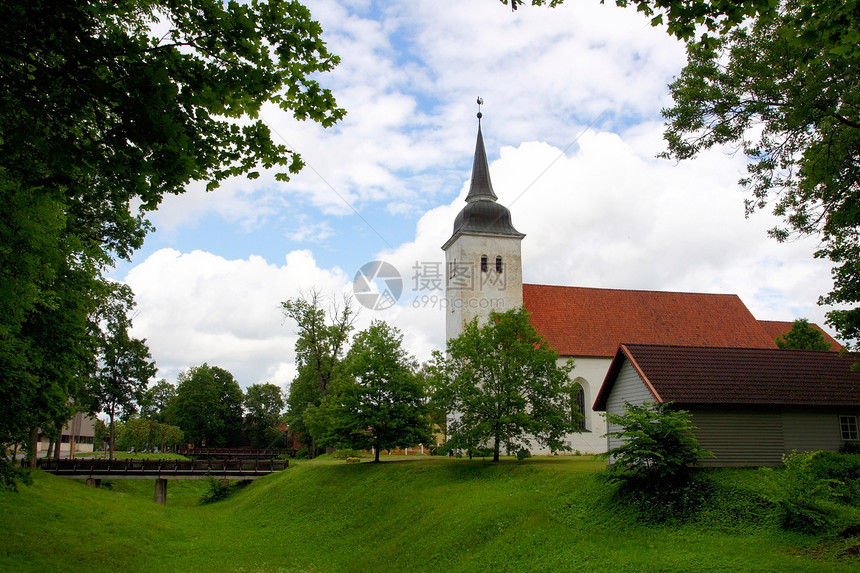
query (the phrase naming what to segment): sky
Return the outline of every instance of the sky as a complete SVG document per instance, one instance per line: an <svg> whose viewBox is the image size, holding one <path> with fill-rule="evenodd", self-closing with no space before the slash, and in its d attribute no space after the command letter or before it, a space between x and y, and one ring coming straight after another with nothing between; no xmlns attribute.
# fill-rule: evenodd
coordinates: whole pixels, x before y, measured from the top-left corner
<svg viewBox="0 0 860 573"><path fill-rule="evenodd" d="M684 46L635 11L595 0L570 0L555 9L524 7L514 12L496 0L427 1L309 0L305 3L322 26L324 42L342 60L336 70L316 78L333 93L348 115L332 129L293 119L273 106L260 114L278 139L302 155L307 167L284 184L265 171L254 181L236 177L208 194L201 182L166 200L150 218L156 229L129 261L120 261L111 276L130 285L137 296L133 335L146 339L162 377L171 382L190 367L206 363L230 370L242 387L269 382L287 389L295 374L296 325L282 315L281 302L319 290L327 307L353 294L356 275L368 263L382 260L398 273L403 287L396 304L360 305L357 331L380 318L401 330L407 350L422 362L444 345L444 293L438 274L445 259L442 250L467 192L477 133L477 97L484 100L482 127L494 190L521 233L524 282L575 286L737 294L759 320L791 320L802 316L823 326L826 309L815 304L832 286L829 263L813 259L814 238L779 244L766 234L779 221L767 211L744 217L745 191L737 184L745 171L745 157L731 149L714 149L682 163L655 157L663 150L661 109L672 104L667 86L685 64ZM397 276L379 276L371 284L395 286Z"/></svg>

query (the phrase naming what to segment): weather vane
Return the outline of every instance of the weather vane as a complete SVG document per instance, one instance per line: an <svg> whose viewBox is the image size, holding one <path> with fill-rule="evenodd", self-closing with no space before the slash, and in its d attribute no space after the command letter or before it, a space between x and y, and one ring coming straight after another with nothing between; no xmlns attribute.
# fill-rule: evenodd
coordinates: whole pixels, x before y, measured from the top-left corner
<svg viewBox="0 0 860 573"><path fill-rule="evenodd" d="M481 107L484 103L483 99L479 96L477 99L478 108L479 108L477 115L477 118L480 119L482 118Z"/></svg>

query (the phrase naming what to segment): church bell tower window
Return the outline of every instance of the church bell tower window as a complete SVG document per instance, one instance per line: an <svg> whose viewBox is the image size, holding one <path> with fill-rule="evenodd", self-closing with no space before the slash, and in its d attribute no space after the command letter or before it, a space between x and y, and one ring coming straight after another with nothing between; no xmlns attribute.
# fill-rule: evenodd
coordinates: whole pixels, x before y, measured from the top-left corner
<svg viewBox="0 0 860 573"><path fill-rule="evenodd" d="M481 260L481 272L487 272L488 270L488 258L486 255L482 255Z"/></svg>
<svg viewBox="0 0 860 573"><path fill-rule="evenodd" d="M502 273L503 268L502 257L497 255L495 263L496 271L498 273Z"/></svg>

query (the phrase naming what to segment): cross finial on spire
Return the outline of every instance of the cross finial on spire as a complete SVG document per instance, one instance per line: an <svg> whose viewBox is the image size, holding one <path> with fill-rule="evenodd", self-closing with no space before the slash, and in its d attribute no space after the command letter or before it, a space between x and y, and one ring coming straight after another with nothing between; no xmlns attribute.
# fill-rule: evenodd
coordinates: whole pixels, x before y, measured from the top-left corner
<svg viewBox="0 0 860 573"><path fill-rule="evenodd" d="M479 96L477 99L478 109L477 118L480 120L482 117L481 107L484 103L483 99Z"/></svg>

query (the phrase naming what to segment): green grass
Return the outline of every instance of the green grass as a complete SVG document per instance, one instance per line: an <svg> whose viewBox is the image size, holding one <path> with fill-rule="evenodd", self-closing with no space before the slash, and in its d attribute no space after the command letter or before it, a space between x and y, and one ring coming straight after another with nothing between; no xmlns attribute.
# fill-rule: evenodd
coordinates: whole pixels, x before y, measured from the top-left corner
<svg viewBox="0 0 860 573"><path fill-rule="evenodd" d="M195 505L207 482L169 482L167 507L152 503L153 483L146 481L114 481L114 490L93 490L82 483L35 472L33 486L0 495L0 571L233 571L238 572L357 571L857 571L860 561L845 550L860 543L860 538L812 537L781 531L775 508L762 500L757 470L724 470L713 475L721 493L687 524L644 524L631 509L611 503L611 489L596 478L604 463L587 457L532 458L521 463L509 458L495 465L484 460L390 456L381 464L350 464L332 458L298 463L289 470L254 482L225 501L205 506Z"/></svg>

